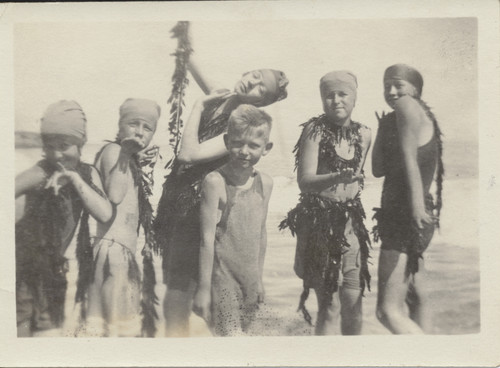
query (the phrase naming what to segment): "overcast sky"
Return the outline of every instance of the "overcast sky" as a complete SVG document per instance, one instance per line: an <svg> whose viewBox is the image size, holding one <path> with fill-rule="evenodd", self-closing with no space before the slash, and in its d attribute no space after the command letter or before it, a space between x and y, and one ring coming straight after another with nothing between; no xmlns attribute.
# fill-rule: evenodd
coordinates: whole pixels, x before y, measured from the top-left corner
<svg viewBox="0 0 500 368"><path fill-rule="evenodd" d="M373 112L389 109L382 96L382 75L387 66L400 62L415 66L424 76L423 98L434 110L448 139L477 142L477 25L476 18L428 18L424 19L357 19L199 22L193 23L193 39L198 57L211 78L230 89L242 73L257 68L266 67L284 70L290 81L288 99L267 108L276 122L273 134L274 141L285 142L288 149L298 136L297 125L322 111L317 81L323 74L336 69L350 69L357 75L359 84L358 99L352 118L374 128L378 125ZM24 23L14 25L15 121L17 130L38 131L40 117L47 105L60 99L73 99L79 102L87 115L89 142L98 142L115 137L119 106L128 97L153 98L163 107L163 113L155 140L159 144L166 142L167 100L170 93L174 59L171 55L176 45L169 32L176 22L111 22ZM193 102L202 93L191 78L192 82L187 92L187 114Z"/></svg>

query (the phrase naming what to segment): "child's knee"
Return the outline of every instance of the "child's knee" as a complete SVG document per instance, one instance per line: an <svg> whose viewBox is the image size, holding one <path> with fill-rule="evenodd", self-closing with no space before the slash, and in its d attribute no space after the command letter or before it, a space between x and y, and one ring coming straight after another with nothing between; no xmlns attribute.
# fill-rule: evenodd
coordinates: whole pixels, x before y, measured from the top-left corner
<svg viewBox="0 0 500 368"><path fill-rule="evenodd" d="M383 324L385 324L398 317L401 313L400 309L395 305L393 305L389 303L381 303L381 304L377 306L376 315L378 320Z"/></svg>

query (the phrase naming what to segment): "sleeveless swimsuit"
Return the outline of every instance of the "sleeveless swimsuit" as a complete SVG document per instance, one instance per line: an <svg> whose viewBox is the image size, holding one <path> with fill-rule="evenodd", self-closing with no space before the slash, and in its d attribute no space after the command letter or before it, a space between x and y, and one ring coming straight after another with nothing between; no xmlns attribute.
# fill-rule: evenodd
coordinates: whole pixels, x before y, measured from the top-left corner
<svg viewBox="0 0 500 368"><path fill-rule="evenodd" d="M379 129L383 129L379 136L383 137L382 151L386 173L383 186L381 209L375 209L376 213L374 217L377 221L377 225L374 229L375 238L382 240L381 249L396 250L408 254L408 262L407 273L413 273L418 271L418 260L427 248L433 236L435 228L434 224L424 224L424 229L418 229L412 219L407 177L397 131L396 112L391 112L381 121ZM417 161L421 176L426 210L431 215L435 208L433 198L429 191L436 171L436 167L440 167L440 171L442 176L442 164L440 158L440 132L435 119L431 116L435 126L435 131L430 141L417 149ZM438 195L440 199L440 189Z"/></svg>
<svg viewBox="0 0 500 368"><path fill-rule="evenodd" d="M214 264L212 278L212 322L216 335L230 335L245 330L254 318L257 305L258 288L260 279L259 260L259 253L261 242L263 223L265 215L263 187L260 173L256 172L251 187L247 189L239 189L230 183L228 179L221 170L216 170L224 178L227 201L220 220L217 225L214 249Z"/></svg>

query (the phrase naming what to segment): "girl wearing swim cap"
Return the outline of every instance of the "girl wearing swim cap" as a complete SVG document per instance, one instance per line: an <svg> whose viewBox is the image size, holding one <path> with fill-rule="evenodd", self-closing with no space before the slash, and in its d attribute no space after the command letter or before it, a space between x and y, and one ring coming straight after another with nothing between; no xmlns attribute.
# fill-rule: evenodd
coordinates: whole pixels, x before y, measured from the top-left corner
<svg viewBox="0 0 500 368"><path fill-rule="evenodd" d="M198 278L198 265L200 241L199 206L201 195L201 183L206 174L223 166L230 159L222 136L226 132L230 114L241 104L250 104L256 106L266 106L283 99L287 96L286 88L288 81L283 72L271 69L260 69L245 73L235 85L232 91L222 88L208 79L197 60L196 53L191 53L188 68L197 83L206 95L197 101L184 128L179 154L174 160L171 172L167 177L163 187L163 192L158 207L156 220L154 225L157 242L162 250L163 260L164 282L168 285L164 301L164 313L166 321L166 336L187 336L189 332L189 316Z"/></svg>
<svg viewBox="0 0 500 368"><path fill-rule="evenodd" d="M112 216L112 207L105 194L99 173L95 167L81 161L81 150L87 139L86 129L87 119L80 105L76 101L62 100L49 105L40 121L40 131L43 144L43 158L33 166L17 175L15 181L15 199L24 197L24 203L22 217L16 221L16 283L17 337L62 336L64 330L68 330L72 327L65 323L65 303L68 281L66 274L69 269L68 256L72 249L69 245L76 241L76 258L78 262L78 279L76 285L75 301L82 306L80 316L84 317L84 307L92 266L92 252L89 229L89 217L91 216L98 222L108 222Z"/></svg>
<svg viewBox="0 0 500 368"><path fill-rule="evenodd" d="M377 317L393 334L412 334L427 333L431 331L431 322L425 284L426 280L423 255L431 240L436 226L439 226L443 168L441 157L442 153L441 133L437 121L428 107L420 98L423 87L423 78L417 70L405 64L395 64L386 69L384 76L384 96L387 103L394 111L388 114L377 115L380 122L372 157L372 169L375 177L385 177L382 192L381 208L376 210L375 216L377 223L374 229L375 238L381 240L381 251L379 261ZM430 188L435 174L437 191L435 202L430 193ZM404 311L405 302L409 308L409 315Z"/></svg>

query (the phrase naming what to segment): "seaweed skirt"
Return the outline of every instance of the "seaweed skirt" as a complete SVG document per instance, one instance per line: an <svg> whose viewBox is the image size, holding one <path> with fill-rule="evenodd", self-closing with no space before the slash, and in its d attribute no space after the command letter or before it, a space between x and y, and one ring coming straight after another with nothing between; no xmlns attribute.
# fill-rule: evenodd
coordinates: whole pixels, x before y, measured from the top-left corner
<svg viewBox="0 0 500 368"><path fill-rule="evenodd" d="M304 286L299 309L302 309L307 320L304 304L310 288L323 291L330 298L338 289L340 273L342 269L342 256L348 252L351 246L345 236L346 226L350 220L354 234L359 244L360 261L359 287L364 290L365 286L370 287L370 275L368 269L368 264L370 240L368 231L364 225L365 213L359 195L345 202L337 202L314 193L302 193L297 206L289 212L286 218L280 224L280 229L289 228L293 235L298 237L294 269L297 275L303 280Z"/></svg>

